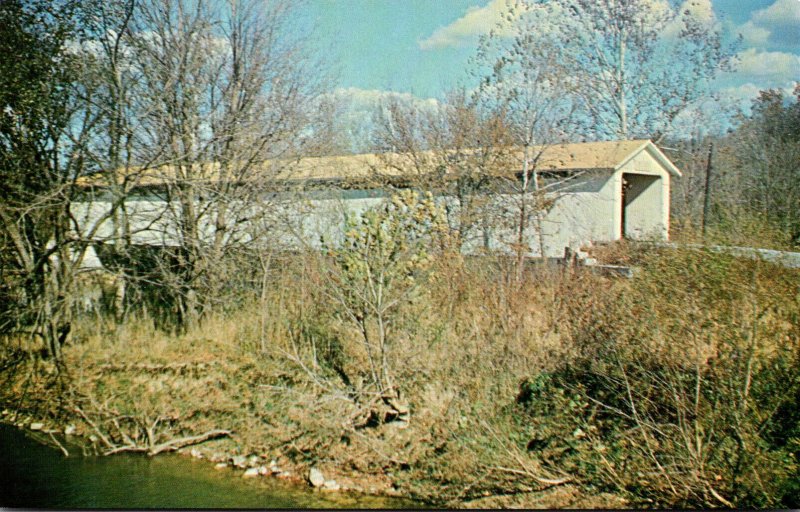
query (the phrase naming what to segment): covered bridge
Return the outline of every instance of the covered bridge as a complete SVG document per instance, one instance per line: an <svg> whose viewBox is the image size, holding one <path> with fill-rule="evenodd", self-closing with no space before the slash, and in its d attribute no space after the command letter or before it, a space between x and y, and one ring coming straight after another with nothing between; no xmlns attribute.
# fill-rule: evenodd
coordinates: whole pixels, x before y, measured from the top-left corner
<svg viewBox="0 0 800 512"><path fill-rule="evenodd" d="M538 222L531 222L525 234L530 256L560 257L566 248L627 238L667 240L669 233L670 180L682 174L649 139L552 145L529 148L530 168L535 169L541 196L548 199ZM255 176L269 176L271 189L260 196L249 195L247 209L269 208L293 225L281 239L288 244L317 245L321 236L336 240L346 213L357 214L380 203L395 188L409 186L422 189L425 182L402 163L409 155L396 154L380 155L361 155L303 158L279 165L265 161ZM175 178L175 172L168 165L140 171L136 183L125 202L132 226L133 243L145 245L175 245L177 240L175 206L164 191ZM493 212L490 222L483 222L470 237L465 237L464 251L468 253L484 250L508 252L516 237L510 224L502 221L497 212L513 216L506 206L516 199L513 187L490 187L478 192L486 197L484 208ZM103 180L88 177L80 183L90 191L86 203L77 205L76 217L88 223L101 218L111 207L111 198L103 192ZM497 166L487 171L493 179L511 183L521 178L523 150L511 148ZM110 217L95 235L98 242L113 243ZM218 166L207 165L200 175L207 184L219 179ZM459 208L457 197L442 191L437 197L451 208ZM448 169L440 169L446 176Z"/></svg>

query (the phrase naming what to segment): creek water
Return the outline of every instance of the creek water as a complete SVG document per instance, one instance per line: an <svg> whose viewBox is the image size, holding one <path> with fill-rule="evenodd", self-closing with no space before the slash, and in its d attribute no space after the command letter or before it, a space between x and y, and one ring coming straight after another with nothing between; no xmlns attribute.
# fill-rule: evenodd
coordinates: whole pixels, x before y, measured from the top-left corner
<svg viewBox="0 0 800 512"><path fill-rule="evenodd" d="M7 425L0 425L0 507L25 508L101 508L106 509L132 508L136 509L157 508L221 509L228 508L411 508L415 503L405 500L334 493L313 492L272 478L243 479L240 472L229 469L216 470L207 462L168 453L151 458L143 455L123 454L107 457L77 455L64 456L60 451L34 441L23 431Z"/></svg>

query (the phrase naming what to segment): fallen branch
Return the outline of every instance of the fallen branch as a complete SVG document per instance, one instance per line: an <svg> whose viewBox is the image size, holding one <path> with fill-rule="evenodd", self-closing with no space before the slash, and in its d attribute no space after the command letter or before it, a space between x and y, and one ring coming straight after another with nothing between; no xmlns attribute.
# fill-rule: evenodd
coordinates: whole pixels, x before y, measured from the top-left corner
<svg viewBox="0 0 800 512"><path fill-rule="evenodd" d="M486 471L478 478L474 480L468 485L461 490L454 498L448 500L447 504L448 508L452 508L457 505L459 501L471 501L467 497L469 492L477 485L484 482L490 471Z"/></svg>
<svg viewBox="0 0 800 512"><path fill-rule="evenodd" d="M374 446L373 446L368 437L363 434L359 432L354 428L349 429L349 433L356 436L360 437L363 441L366 447L373 452L383 458L387 461L396 466L408 466L409 462L405 460L400 460L394 457L387 455Z"/></svg>
<svg viewBox="0 0 800 512"><path fill-rule="evenodd" d="M73 410L79 414L93 429L98 435L101 440L105 443L108 448L112 449L116 449L117 447L115 444L110 442L108 438L104 435L93 421L78 407L74 407Z"/></svg>
<svg viewBox="0 0 800 512"><path fill-rule="evenodd" d="M181 363L159 364L132 363L126 364L105 364L98 366L99 370L107 372L137 372L160 373L170 373L181 374L190 371L194 371L198 372L208 370L211 366L215 366L216 362L191 362Z"/></svg>
<svg viewBox="0 0 800 512"><path fill-rule="evenodd" d="M542 489L536 489L528 487L523 487L516 489L502 489L486 490L472 495L466 494L448 501L446 506L449 508L455 508L460 505L463 506L474 502L502 496L514 496L522 494L532 494L542 492Z"/></svg>
<svg viewBox="0 0 800 512"><path fill-rule="evenodd" d="M708 490L709 490L713 497L714 497L721 503L727 507L731 508L735 508L735 505L720 495L714 488L709 485L707 485Z"/></svg>
<svg viewBox="0 0 800 512"><path fill-rule="evenodd" d="M48 432L48 433L50 437L57 447L61 450L65 457L69 457L69 453L65 447L56 439L52 432Z"/></svg>
<svg viewBox="0 0 800 512"><path fill-rule="evenodd" d="M574 477L570 476L559 478L547 478L539 476L529 469L527 464L522 459L517 452L508 447L489 424L482 420L481 422L486 429L495 439L518 464L521 469L516 469L497 466L490 466L489 469L525 476L532 479L537 482L547 487L538 490L543 490L550 487L561 485L572 481Z"/></svg>
<svg viewBox="0 0 800 512"><path fill-rule="evenodd" d="M124 452L146 452L148 448L132 444L127 445L117 446L102 453L106 456Z"/></svg>
<svg viewBox="0 0 800 512"><path fill-rule="evenodd" d="M148 455L152 456L167 451L173 451L188 446L199 444L208 440L217 438L230 436L233 432L226 430L212 430L203 434L185 437L165 442L152 447L148 452Z"/></svg>
<svg viewBox="0 0 800 512"><path fill-rule="evenodd" d="M131 445L119 446L105 452L104 455L111 455L124 452L146 453L150 457L165 452L174 451L184 447L199 444L208 440L221 437L230 436L233 432L226 430L212 430L203 434L175 439L171 440L152 446Z"/></svg>
<svg viewBox="0 0 800 512"><path fill-rule="evenodd" d="M542 484L549 486L556 486L565 484L570 482L574 479L567 477L555 479L540 477L528 471L496 466L493 466L489 469L520 475L526 476Z"/></svg>

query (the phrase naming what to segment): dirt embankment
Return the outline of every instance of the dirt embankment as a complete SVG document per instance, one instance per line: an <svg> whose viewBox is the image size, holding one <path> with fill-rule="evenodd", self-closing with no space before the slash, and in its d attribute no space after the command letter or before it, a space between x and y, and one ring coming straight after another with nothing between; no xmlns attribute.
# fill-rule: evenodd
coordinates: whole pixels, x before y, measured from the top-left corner
<svg viewBox="0 0 800 512"><path fill-rule="evenodd" d="M408 312L407 326L413 329L397 339L398 358L404 362L396 372L411 412L408 421L389 421L371 416L364 401L355 400L330 362L332 348L317 340L316 346L295 346L281 341L282 333L271 333L276 342L263 351L253 332L262 328L246 310L233 318L207 320L201 328L179 336L167 335L142 321L116 326L106 320L83 323L64 352L66 372L58 377L50 363L11 348L6 351L0 399L7 412L3 420L28 428L35 422L42 432L54 430L55 439L48 434L41 439L54 445L64 431L87 440L93 451L110 454L130 451L152 453L176 450L209 461L209 465L309 485L309 469L316 468L324 475L320 488L411 498L435 505L468 506L542 503L550 507L592 503L581 488L566 480L553 485L522 476L527 483L519 486L493 467L517 464L504 453L502 464L491 454L498 447L480 444L492 429L499 406L513 403L520 379L550 357L558 341L547 324L528 307L523 320L472 311L473 319L465 327L470 333L459 334L440 324L436 340L428 332L441 317L427 306ZM498 328L518 334L496 345L486 345L485 336L501 334ZM339 370L358 377L358 352ZM534 477L560 478L543 468ZM461 340L448 348L447 341L458 336ZM470 293L466 284L460 293ZM488 307L506 307L496 302Z"/></svg>
<svg viewBox="0 0 800 512"><path fill-rule="evenodd" d="M153 350L147 359L109 348L107 352L72 348L68 351L70 375L57 377L46 361L21 360L6 372L0 421L31 431L37 440L74 456L76 452L110 455L125 452L141 452L153 456L171 451L209 461L209 469L238 471L245 477L273 477L326 491L352 492L391 496L402 495L387 475L359 471L356 464L338 465L342 453L336 453L336 443L331 443L329 454L320 451L319 443L308 439L314 431L304 431L279 413L269 414L255 404L270 409L261 395L269 387L254 364L239 360L211 360L208 356L221 348L207 340L191 344L202 351L171 350L158 356ZM308 480L311 468L324 476L322 482ZM107 363L106 357L113 354L115 363Z"/></svg>

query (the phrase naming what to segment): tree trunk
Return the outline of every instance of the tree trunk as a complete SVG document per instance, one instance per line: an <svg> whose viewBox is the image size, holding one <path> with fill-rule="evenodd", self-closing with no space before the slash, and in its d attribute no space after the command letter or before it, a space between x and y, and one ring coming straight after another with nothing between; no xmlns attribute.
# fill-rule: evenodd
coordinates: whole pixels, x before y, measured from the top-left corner
<svg viewBox="0 0 800 512"><path fill-rule="evenodd" d="M519 216L518 218L516 247L517 255L517 260L516 264L517 268L516 277L519 283L522 279L526 253L525 249L527 244L525 244L525 231L527 227L527 212L529 177L529 153L530 151L529 144L526 143L524 149L522 179L522 183L520 191Z"/></svg>
<svg viewBox="0 0 800 512"><path fill-rule="evenodd" d="M709 149L706 170L705 179L703 211L702 226L702 236L705 240L710 210L710 186L712 170L713 147L713 143L709 144Z"/></svg>

